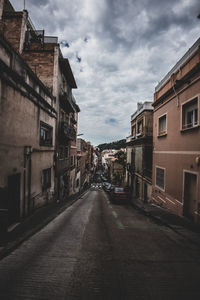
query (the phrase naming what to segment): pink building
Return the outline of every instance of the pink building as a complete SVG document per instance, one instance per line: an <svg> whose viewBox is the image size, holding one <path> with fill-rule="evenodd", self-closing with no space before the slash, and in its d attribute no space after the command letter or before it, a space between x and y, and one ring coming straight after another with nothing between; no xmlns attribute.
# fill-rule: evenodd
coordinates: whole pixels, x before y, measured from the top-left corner
<svg viewBox="0 0 200 300"><path fill-rule="evenodd" d="M195 43L156 87L154 97L154 105L153 142L154 146L153 157L153 174L152 201L166 208L179 215L183 215L190 218L196 222L200 222L200 38Z"/></svg>

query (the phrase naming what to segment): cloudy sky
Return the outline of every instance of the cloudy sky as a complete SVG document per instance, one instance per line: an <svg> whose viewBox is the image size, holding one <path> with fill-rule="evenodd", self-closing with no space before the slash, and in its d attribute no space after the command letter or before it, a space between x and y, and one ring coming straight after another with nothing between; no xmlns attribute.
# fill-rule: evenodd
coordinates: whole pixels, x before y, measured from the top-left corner
<svg viewBox="0 0 200 300"><path fill-rule="evenodd" d="M26 0L26 8L36 29L45 29L45 34L58 36L64 56L69 59L78 87L73 93L81 109L79 116L79 132L84 134L83 138L90 141L95 145L124 138L130 134L130 116L136 110L137 102L152 101L155 87L158 83L200 36L200 21L197 17L200 13L200 0L195 0ZM24 6L24 0L10 0L16 10L22 10Z"/></svg>

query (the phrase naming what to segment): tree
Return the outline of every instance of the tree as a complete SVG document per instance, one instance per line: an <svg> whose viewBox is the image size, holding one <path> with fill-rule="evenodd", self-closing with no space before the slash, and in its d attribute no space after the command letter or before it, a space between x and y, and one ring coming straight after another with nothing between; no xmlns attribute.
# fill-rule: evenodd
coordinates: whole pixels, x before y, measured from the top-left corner
<svg viewBox="0 0 200 300"><path fill-rule="evenodd" d="M121 165L123 166L124 172L126 168L126 160L127 156L126 152L125 152L121 150L120 150L114 155L117 159L117 162Z"/></svg>

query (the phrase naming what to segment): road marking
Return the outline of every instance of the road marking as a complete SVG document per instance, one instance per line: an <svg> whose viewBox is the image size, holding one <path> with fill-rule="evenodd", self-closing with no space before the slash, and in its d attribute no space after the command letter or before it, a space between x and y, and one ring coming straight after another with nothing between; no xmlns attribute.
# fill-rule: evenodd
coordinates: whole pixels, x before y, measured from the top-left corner
<svg viewBox="0 0 200 300"><path fill-rule="evenodd" d="M117 223L120 229L124 229L124 227L122 223L118 220L117 219Z"/></svg>
<svg viewBox="0 0 200 300"><path fill-rule="evenodd" d="M117 213L114 211L112 211L113 216L116 218L118 217Z"/></svg>
<svg viewBox="0 0 200 300"><path fill-rule="evenodd" d="M125 229L125 228L122 223L118 220L117 221L117 222L119 229ZM118 218L118 214L114 211L112 210L112 215L117 219ZM112 209L112 206L113 205L111 205L109 200L107 200L107 202L110 208Z"/></svg>

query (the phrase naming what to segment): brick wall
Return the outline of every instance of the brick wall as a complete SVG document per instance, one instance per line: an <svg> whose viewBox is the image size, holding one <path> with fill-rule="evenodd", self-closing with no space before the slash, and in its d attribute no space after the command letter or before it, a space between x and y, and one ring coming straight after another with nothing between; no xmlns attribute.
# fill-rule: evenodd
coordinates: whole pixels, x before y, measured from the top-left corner
<svg viewBox="0 0 200 300"><path fill-rule="evenodd" d="M54 46L47 45L45 44L43 49L42 46L37 44L32 44L34 45L31 45L30 49L26 51L24 51L22 55L24 59L28 64L36 75L38 76L41 81L51 89L52 89L53 85L53 81L54 63Z"/></svg>
<svg viewBox="0 0 200 300"><path fill-rule="evenodd" d="M21 30L23 16L23 12L17 12L11 13L13 12L8 12L3 15L3 20L1 23L1 31L5 37L11 44L15 49L17 51L19 51L20 42Z"/></svg>

